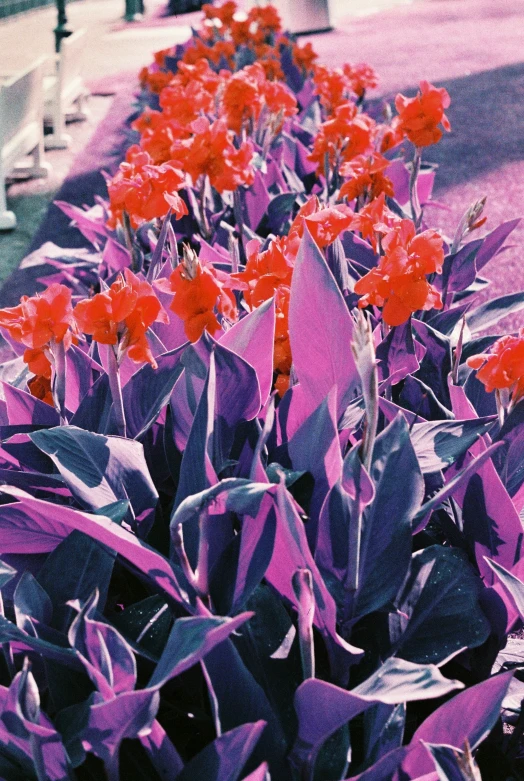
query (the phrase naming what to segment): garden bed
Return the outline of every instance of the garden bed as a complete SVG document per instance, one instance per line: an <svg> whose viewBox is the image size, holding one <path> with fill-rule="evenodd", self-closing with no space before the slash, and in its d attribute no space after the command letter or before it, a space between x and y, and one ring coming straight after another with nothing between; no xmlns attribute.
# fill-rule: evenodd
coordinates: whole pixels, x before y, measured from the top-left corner
<svg viewBox="0 0 524 781"><path fill-rule="evenodd" d="M365 64L331 68L315 64L315 51L283 33L270 5L241 16L229 2L204 8L205 22L188 43L160 53L140 74L140 108L125 159L107 183L109 197L88 208L59 204L90 244L90 249L46 247L40 260L55 268L44 291L0 312L2 335L1 461L0 770L1 778L201 780L375 779L507 779L520 777L524 649L518 631L524 616L524 560L521 555L524 500L524 336L497 334L497 321L524 308L524 292L479 302L491 261L504 249L518 219L486 232L483 198L468 206L452 237L437 232L425 221L435 176L430 150L448 130L449 93L423 81L416 97L397 96L394 106L368 100L378 78Z"/></svg>

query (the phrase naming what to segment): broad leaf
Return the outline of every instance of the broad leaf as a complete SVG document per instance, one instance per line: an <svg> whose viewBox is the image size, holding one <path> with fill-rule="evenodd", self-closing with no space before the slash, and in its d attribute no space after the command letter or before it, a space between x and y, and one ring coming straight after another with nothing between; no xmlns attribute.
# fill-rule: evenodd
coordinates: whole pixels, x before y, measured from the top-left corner
<svg viewBox="0 0 524 781"><path fill-rule="evenodd" d="M130 501L134 516L139 520L150 514L156 504L158 495L152 481L144 458L142 444L117 437L108 437L92 433L73 426L62 426L45 431L34 432L30 437L38 448L51 458L74 496L87 510L95 510L119 500Z"/></svg>
<svg viewBox="0 0 524 781"><path fill-rule="evenodd" d="M390 641L393 654L418 663L429 662L438 663L463 647L476 647L484 643L490 633L490 626L479 604L479 599L482 585L464 554L458 550L435 545L414 554L410 573L396 601L397 612L389 614ZM469 616L467 622L462 619L465 615Z"/></svg>

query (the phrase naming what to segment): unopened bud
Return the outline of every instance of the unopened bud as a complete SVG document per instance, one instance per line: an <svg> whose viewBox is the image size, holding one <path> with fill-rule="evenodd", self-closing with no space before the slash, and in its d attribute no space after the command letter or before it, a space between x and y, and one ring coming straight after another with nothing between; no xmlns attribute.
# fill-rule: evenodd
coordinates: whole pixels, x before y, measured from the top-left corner
<svg viewBox="0 0 524 781"><path fill-rule="evenodd" d="M188 280L192 280L196 277L199 264L199 260L196 253L188 244L184 243L183 246L183 253L182 264L184 267L184 274Z"/></svg>

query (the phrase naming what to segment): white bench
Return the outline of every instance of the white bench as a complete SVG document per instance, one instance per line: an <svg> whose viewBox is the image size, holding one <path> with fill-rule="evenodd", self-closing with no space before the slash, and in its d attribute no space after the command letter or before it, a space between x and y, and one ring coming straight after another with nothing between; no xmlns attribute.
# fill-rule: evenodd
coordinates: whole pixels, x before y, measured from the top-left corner
<svg viewBox="0 0 524 781"><path fill-rule="evenodd" d="M43 133L43 71L45 58L41 58L23 72L0 79L0 230L16 228L16 218L13 212L7 209L6 194L6 177L16 171L22 171L30 177L47 177L50 167L43 159L44 150ZM28 166L20 165L20 161L27 155L32 155L32 164Z"/></svg>
<svg viewBox="0 0 524 781"><path fill-rule="evenodd" d="M87 114L84 103L89 94L82 78L83 59L86 42L86 30L82 29L61 40L60 53L52 59L53 73L44 77L44 92L45 98L44 120L47 126L52 126L53 132L45 137L45 149L63 149L69 145L71 138L65 132L65 120L79 120L87 118Z"/></svg>

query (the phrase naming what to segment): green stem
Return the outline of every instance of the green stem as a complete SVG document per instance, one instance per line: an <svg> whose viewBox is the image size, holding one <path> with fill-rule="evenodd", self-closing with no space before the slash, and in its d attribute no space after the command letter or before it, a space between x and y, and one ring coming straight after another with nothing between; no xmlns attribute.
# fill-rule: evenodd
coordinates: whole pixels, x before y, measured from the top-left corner
<svg viewBox="0 0 524 781"><path fill-rule="evenodd" d="M243 264L245 264L246 260L244 230L243 216L242 199L240 188L237 188L233 193L234 215L238 230L239 236L239 249L240 259Z"/></svg>
<svg viewBox="0 0 524 781"><path fill-rule="evenodd" d="M38 781L47 781L48 777L46 771L42 750L40 736L30 732L30 744L35 773Z"/></svg>
<svg viewBox="0 0 524 781"><path fill-rule="evenodd" d="M60 416L60 425L67 425L68 421L67 418L65 402L66 386L66 361L64 340L57 342L53 340L51 347L53 355L54 361L53 392L53 396L56 408Z"/></svg>
<svg viewBox="0 0 524 781"><path fill-rule="evenodd" d="M114 346L109 345L107 350L108 358L108 374L109 382L113 403L113 408L115 416L118 434L126 438L126 423L124 410L119 368Z"/></svg>
<svg viewBox="0 0 524 781"><path fill-rule="evenodd" d="M311 570L304 568L300 568L293 573L292 583L293 589L298 602L298 632L301 660L304 680L315 677L315 659L313 627L315 604Z"/></svg>
<svg viewBox="0 0 524 781"><path fill-rule="evenodd" d="M416 147L415 150L409 184L410 204L412 214L412 218L416 228L418 228L422 217L422 212L418 196L417 185L417 181L420 170L422 152L420 147Z"/></svg>

